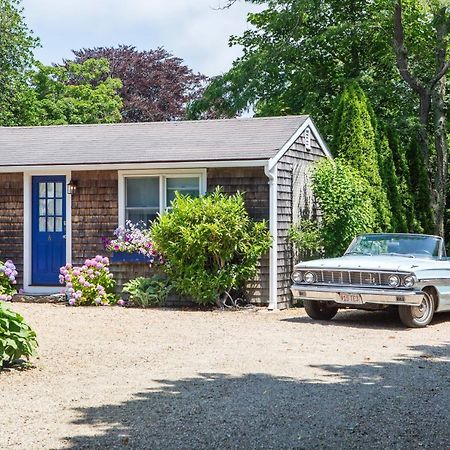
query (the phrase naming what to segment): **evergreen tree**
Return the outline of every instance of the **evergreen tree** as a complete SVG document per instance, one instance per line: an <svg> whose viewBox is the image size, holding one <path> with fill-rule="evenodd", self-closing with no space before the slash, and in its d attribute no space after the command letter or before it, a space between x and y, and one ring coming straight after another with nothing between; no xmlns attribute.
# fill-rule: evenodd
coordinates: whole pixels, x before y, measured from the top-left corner
<svg viewBox="0 0 450 450"><path fill-rule="evenodd" d="M410 181L410 188L413 196L417 219L421 226L423 232L433 234L434 232L434 225L433 214L431 208L431 194L428 176L425 166L423 155L417 140L413 139L408 149L407 159L409 163Z"/></svg>
<svg viewBox="0 0 450 450"><path fill-rule="evenodd" d="M392 152L387 136L383 133L379 139L378 152L380 175L390 204L390 208L392 216L392 220L391 225L394 232L408 232L408 226L404 207L400 190L401 187L397 175Z"/></svg>
<svg viewBox="0 0 450 450"><path fill-rule="evenodd" d="M392 153L398 181L399 190L403 206L408 232L417 232L419 233L423 231L422 227L416 217L415 203L411 189L409 168L406 153L406 146L401 144L399 138L392 130L386 129L387 136Z"/></svg>
<svg viewBox="0 0 450 450"><path fill-rule="evenodd" d="M358 171L368 182L370 186L369 195L376 212L376 231L389 231L391 227L391 213L389 203L380 174L376 144L376 136L366 95L355 81L344 90L335 114L333 149L335 155L345 160Z"/></svg>

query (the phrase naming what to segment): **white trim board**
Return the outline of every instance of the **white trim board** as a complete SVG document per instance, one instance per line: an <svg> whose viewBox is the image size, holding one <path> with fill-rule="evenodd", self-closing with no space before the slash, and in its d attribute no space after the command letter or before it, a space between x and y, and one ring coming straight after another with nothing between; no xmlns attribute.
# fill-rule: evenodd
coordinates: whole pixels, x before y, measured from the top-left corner
<svg viewBox="0 0 450 450"><path fill-rule="evenodd" d="M60 175L66 177L66 185L71 179L71 171L52 170L48 168L44 170L28 171L24 172L23 182L24 194L23 200L24 212L24 230L23 275L23 288L26 294L50 294L57 293L62 289L57 286L32 286L32 208L32 176L45 176ZM71 195L67 193L67 186L66 189L66 262L71 264L72 258L72 221L71 212L72 208L71 199Z"/></svg>
<svg viewBox="0 0 450 450"><path fill-rule="evenodd" d="M201 161L182 162L154 163L149 162L125 163L89 164L59 165L27 166L16 166L0 167L0 173L36 172L45 173L52 173L72 171L87 171L118 170L167 169L196 169L219 168L248 167L262 167L266 165L269 158L265 159L247 160Z"/></svg>

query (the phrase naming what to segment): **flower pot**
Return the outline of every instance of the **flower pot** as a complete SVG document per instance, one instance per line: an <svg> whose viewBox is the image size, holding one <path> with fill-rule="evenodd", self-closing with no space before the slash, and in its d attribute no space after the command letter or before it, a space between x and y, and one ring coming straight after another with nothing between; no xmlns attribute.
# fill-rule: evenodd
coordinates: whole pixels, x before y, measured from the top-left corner
<svg viewBox="0 0 450 450"><path fill-rule="evenodd" d="M111 261L113 263L143 263L150 264L151 258L142 254L143 253L135 252L131 253L127 252L112 252Z"/></svg>

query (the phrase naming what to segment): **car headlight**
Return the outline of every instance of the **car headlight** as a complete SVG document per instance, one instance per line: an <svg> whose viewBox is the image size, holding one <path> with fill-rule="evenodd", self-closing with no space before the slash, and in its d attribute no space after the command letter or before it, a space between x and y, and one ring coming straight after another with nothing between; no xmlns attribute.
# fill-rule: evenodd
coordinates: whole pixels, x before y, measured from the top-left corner
<svg viewBox="0 0 450 450"><path fill-rule="evenodd" d="M304 276L304 280L306 283L311 284L315 282L316 281L316 277L314 273L312 272L306 272Z"/></svg>
<svg viewBox="0 0 450 450"><path fill-rule="evenodd" d="M414 276L410 275L409 276L405 276L403 279L403 285L408 288L410 288L414 286L415 282L416 281Z"/></svg>
<svg viewBox="0 0 450 450"><path fill-rule="evenodd" d="M292 281L295 283L299 283L301 282L303 278L302 276L302 272L298 270L294 270L294 271L291 276Z"/></svg>
<svg viewBox="0 0 450 450"><path fill-rule="evenodd" d="M400 284L400 280L399 276L395 275L390 275L388 279L388 283L390 287L398 287Z"/></svg>

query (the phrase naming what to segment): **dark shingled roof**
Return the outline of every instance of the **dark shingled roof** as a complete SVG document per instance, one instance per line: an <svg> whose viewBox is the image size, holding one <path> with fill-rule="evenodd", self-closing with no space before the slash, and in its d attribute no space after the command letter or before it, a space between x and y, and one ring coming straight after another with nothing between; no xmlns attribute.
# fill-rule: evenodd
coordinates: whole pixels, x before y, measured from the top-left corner
<svg viewBox="0 0 450 450"><path fill-rule="evenodd" d="M309 116L287 116L283 117L166 122L96 125L78 125L35 127L0 127L0 167L48 165L67 165L90 164L174 162L244 160L269 159L275 155L305 121Z"/></svg>

